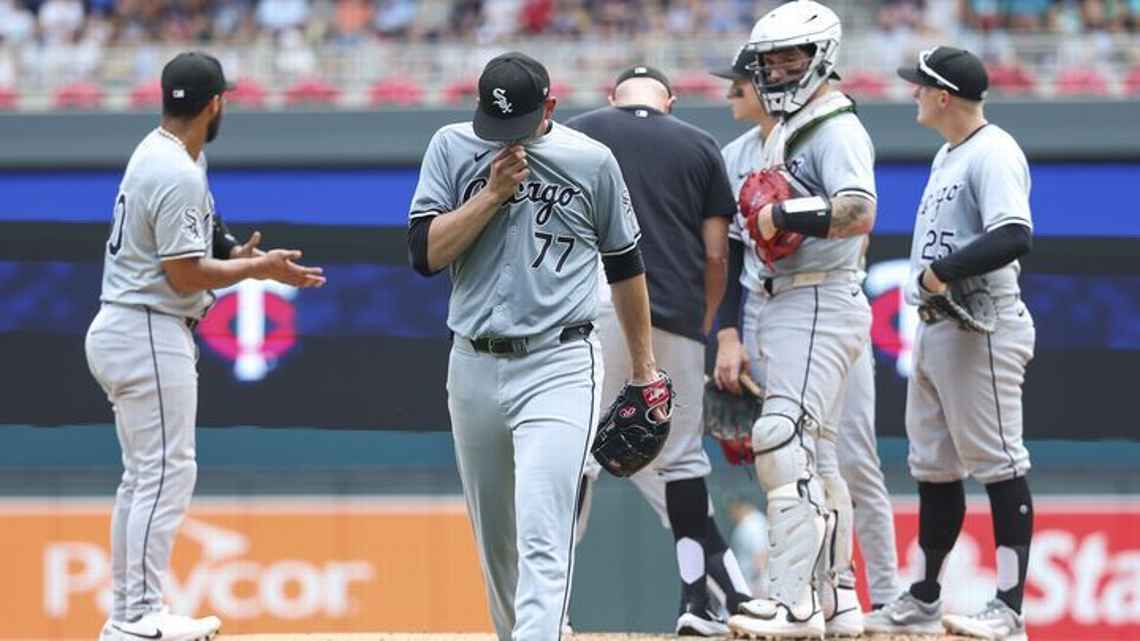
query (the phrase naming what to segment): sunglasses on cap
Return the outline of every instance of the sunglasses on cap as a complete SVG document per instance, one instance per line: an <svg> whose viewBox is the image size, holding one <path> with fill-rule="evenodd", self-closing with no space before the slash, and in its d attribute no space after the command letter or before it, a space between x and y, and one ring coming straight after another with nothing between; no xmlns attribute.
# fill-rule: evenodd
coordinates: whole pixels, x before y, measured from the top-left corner
<svg viewBox="0 0 1140 641"><path fill-rule="evenodd" d="M927 59L934 53L936 49L928 49L920 53L918 63L920 71L942 86L955 92L961 91L958 85L949 81L930 67L927 63Z"/></svg>

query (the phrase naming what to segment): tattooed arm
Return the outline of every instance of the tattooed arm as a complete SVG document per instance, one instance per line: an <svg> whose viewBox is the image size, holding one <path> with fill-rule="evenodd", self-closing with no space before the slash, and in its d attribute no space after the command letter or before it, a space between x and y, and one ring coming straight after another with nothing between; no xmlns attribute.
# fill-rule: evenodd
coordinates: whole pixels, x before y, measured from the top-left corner
<svg viewBox="0 0 1140 641"><path fill-rule="evenodd" d="M831 223L827 237L831 239L846 238L870 233L874 225L876 214L876 203L872 199L857 195L840 195L831 200Z"/></svg>

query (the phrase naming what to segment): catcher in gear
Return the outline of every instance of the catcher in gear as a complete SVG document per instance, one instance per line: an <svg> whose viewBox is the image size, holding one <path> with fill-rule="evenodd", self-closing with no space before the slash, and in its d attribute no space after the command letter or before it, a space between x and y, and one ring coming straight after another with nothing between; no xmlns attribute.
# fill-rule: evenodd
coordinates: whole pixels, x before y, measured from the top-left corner
<svg viewBox="0 0 1140 641"><path fill-rule="evenodd" d="M852 566L852 501L838 468L838 426L849 369L867 346L871 320L870 307L858 283L864 237L873 227L875 212L874 149L848 98L831 85L841 37L840 21L834 12L816 1L806 0L781 4L756 22L747 47L751 86L777 121L761 146L756 170L785 171L793 178L793 197L764 203L755 214L740 207L750 223L741 230L742 242L755 248L740 280L753 303L765 392L762 414L753 427L752 444L758 481L767 493L771 546L768 598L744 603L728 624L737 634L758 637L812 637L824 635L859 635L863 630L862 614L855 593ZM777 252L767 247L782 231L803 236L795 252L776 259Z"/></svg>

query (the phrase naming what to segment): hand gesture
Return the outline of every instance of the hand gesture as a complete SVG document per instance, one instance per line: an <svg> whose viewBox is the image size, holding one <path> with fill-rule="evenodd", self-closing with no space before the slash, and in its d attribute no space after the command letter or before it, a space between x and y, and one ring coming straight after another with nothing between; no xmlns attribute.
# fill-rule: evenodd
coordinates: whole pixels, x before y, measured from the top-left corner
<svg viewBox="0 0 1140 641"><path fill-rule="evenodd" d="M509 145L501 150L492 161L489 180L486 188L500 201L505 201L516 193L519 184L529 176L529 171L525 148L520 145Z"/></svg>
<svg viewBox="0 0 1140 641"><path fill-rule="evenodd" d="M230 258L251 258L257 256L264 255L264 252L257 248L261 240L261 233L255 230L246 243L237 246L231 249Z"/></svg>
<svg viewBox="0 0 1140 641"><path fill-rule="evenodd" d="M299 288L316 287L323 286L326 281L321 267L307 267L294 262L302 257L301 250L272 249L259 258L262 262L261 277L270 279Z"/></svg>

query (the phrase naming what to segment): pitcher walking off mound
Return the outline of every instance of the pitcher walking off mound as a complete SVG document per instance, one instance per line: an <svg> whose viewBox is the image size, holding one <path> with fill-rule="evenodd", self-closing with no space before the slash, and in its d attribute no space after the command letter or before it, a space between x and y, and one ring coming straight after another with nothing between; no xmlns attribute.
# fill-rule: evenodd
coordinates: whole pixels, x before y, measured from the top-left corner
<svg viewBox="0 0 1140 641"><path fill-rule="evenodd" d="M448 402L460 475L475 533L495 630L500 640L558 640L571 571L576 499L601 400L602 357L593 324L598 314L599 269L604 268L629 349L634 383L647 385L655 402L668 398L665 379L658 376L650 336L650 314L642 259L638 247L639 229L618 164L606 146L552 121L556 100L549 95L550 79L543 65L522 53L507 53L490 60L478 81L479 103L473 122L448 125L434 134L425 155L410 211L409 248L414 269L427 276L449 267L452 284L448 321L453 337L447 378Z"/></svg>

